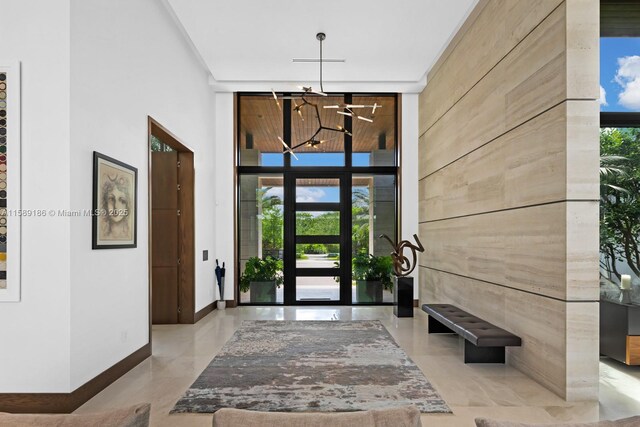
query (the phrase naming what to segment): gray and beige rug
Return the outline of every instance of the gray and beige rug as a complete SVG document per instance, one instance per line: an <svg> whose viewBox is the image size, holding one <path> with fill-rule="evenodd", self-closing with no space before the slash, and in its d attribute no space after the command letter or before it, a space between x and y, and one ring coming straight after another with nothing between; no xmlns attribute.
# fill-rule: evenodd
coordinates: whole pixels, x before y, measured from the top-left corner
<svg viewBox="0 0 640 427"><path fill-rule="evenodd" d="M380 321L245 321L175 406L171 413L212 413L222 408L236 408L266 411L304 412L334 412L364 410L412 404L425 413L450 413L450 409L415 364L397 344Z"/></svg>

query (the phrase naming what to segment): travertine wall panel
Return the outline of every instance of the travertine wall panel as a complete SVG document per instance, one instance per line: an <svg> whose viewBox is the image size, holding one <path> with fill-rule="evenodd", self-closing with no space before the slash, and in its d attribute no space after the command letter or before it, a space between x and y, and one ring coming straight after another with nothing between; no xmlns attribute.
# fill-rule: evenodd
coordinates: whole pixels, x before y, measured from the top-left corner
<svg viewBox="0 0 640 427"><path fill-rule="evenodd" d="M588 302L568 304L562 301L546 298L542 296L426 268L420 266L420 296L426 300L454 304L464 308L469 312L520 336L524 342L520 348L512 347L507 349L507 362L523 371L558 394L571 396L572 400L588 400L598 393L598 302Z"/></svg>
<svg viewBox="0 0 640 427"><path fill-rule="evenodd" d="M431 126L474 85L547 16L563 2L559 0L499 0L495 1L481 0L477 8L481 11L474 17L473 15L461 30L465 37L456 37L438 62L428 74L428 80L432 86L432 90L423 92L420 97L420 134L424 133Z"/></svg>
<svg viewBox="0 0 640 427"><path fill-rule="evenodd" d="M455 167L442 169L419 181L420 221L431 221L448 217L453 217L563 200L567 198L592 200L598 197L597 173L598 169L597 145L581 143L594 138L594 128L593 118L597 116L596 106L580 102L568 101L556 106L499 138L495 141L467 154L458 160Z"/></svg>
<svg viewBox="0 0 640 427"><path fill-rule="evenodd" d="M592 220L598 216L598 202L564 202L534 206L529 208L509 210L421 223L420 232L425 249L421 261L430 268L478 279L554 298L592 301L598 299L598 288L593 286L597 279L597 257L592 256L598 244L598 224Z"/></svg>
<svg viewBox="0 0 640 427"><path fill-rule="evenodd" d="M566 48L564 8L560 6L500 62L442 117L419 138L420 154L420 178L429 175L453 161L567 99L565 70ZM446 139L453 141L445 145L439 143ZM429 82L425 90L429 90Z"/></svg>
<svg viewBox="0 0 640 427"><path fill-rule="evenodd" d="M420 237L427 251L421 256L420 302L451 302L523 337L523 347L509 350L509 362L568 400L597 399L598 372L598 231L599 165L598 2L587 0L482 0L428 76L428 84L420 98L419 185Z"/></svg>

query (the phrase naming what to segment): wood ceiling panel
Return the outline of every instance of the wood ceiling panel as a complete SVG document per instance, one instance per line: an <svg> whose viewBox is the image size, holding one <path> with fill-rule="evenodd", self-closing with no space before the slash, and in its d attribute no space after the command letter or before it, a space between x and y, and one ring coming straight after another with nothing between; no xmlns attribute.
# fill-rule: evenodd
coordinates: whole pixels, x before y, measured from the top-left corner
<svg viewBox="0 0 640 427"><path fill-rule="evenodd" d="M240 143L242 148L246 148L246 135L250 133L253 137L253 148L265 153L282 153L282 146L277 137L283 135L282 114L272 97L266 96L245 96L241 97L240 118L241 130ZM376 110L373 123L353 118L352 135L353 152L369 152L378 149L380 135L385 134L387 151L395 147L395 133L396 119L395 96L354 96L353 105L371 105L375 103L382 106ZM319 127L315 109L309 105L302 108L302 119L294 110L294 103L292 100L292 147L310 138ZM318 110L323 126L330 127L344 126L344 116L336 113L337 109L327 109L323 106L343 104L343 96L331 96L327 97L311 96L307 100L318 104ZM344 134L337 132L322 130L316 138L328 141L314 148L305 146L298 148L295 152L344 152ZM371 118L371 109L355 109L358 114ZM283 100L279 101L283 107Z"/></svg>

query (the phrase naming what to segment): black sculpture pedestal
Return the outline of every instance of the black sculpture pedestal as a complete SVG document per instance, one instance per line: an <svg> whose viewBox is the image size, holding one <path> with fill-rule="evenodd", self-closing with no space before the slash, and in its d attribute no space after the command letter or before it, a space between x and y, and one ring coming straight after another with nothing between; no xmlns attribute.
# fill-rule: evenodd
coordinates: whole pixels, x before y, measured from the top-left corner
<svg viewBox="0 0 640 427"><path fill-rule="evenodd" d="M413 288L413 277L394 277L394 289L393 293L394 299L394 305L393 312L396 317L413 317L413 297L414 293Z"/></svg>

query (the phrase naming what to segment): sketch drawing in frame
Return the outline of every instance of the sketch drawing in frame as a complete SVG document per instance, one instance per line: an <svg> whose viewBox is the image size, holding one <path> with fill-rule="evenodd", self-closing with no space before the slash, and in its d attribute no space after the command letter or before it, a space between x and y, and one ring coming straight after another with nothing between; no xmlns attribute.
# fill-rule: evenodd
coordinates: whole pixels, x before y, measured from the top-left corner
<svg viewBox="0 0 640 427"><path fill-rule="evenodd" d="M137 169L120 161L94 151L93 162L93 195L92 218L92 249L100 249L137 248Z"/></svg>

